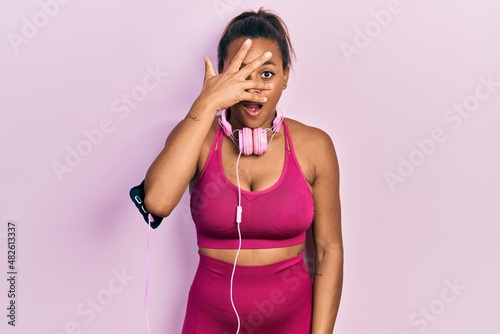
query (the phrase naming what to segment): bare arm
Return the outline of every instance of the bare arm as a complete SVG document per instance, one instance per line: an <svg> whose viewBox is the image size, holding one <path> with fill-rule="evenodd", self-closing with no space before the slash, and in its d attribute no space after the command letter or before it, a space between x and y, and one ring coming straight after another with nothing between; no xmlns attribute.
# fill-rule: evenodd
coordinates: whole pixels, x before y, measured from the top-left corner
<svg viewBox="0 0 500 334"><path fill-rule="evenodd" d="M199 101L195 101L187 116L172 130L167 139L164 148L150 167L146 175L145 182L145 204L149 211L159 216L167 217L173 209L178 203L188 184L190 179L194 176L196 169L196 165L202 145L213 121L215 113L209 106Z"/></svg>
<svg viewBox="0 0 500 334"><path fill-rule="evenodd" d="M339 173L337 157L331 139L323 132L316 142L318 146L315 169L316 176L313 185L313 193L316 209L315 219L313 223L313 233L316 251L316 267L313 284L313 305L312 334L332 334L340 302L343 277L343 247L341 231L341 214L339 190Z"/></svg>
<svg viewBox="0 0 500 334"><path fill-rule="evenodd" d="M264 54L240 69L242 63L251 45L251 43L244 43L226 71L216 76L213 65L209 58L205 56L205 76L202 90L186 117L173 130L168 137L164 148L148 170L145 180L145 204L149 211L156 215L164 217L168 216L178 203L182 195L196 172L197 162L202 148L214 119L216 112L230 107L240 101L265 102L265 98L247 91L252 89L267 90L271 88L270 84L252 80L246 80L254 68L262 65L271 56Z"/></svg>

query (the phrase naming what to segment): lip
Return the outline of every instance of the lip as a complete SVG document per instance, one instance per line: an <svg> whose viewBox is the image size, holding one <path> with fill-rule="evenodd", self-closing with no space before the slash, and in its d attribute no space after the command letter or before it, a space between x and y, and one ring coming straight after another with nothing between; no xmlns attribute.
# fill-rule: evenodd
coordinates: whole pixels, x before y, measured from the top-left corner
<svg viewBox="0 0 500 334"><path fill-rule="evenodd" d="M263 108L263 105L258 103L248 102L243 102L241 105L244 112L253 117L258 116L261 112Z"/></svg>

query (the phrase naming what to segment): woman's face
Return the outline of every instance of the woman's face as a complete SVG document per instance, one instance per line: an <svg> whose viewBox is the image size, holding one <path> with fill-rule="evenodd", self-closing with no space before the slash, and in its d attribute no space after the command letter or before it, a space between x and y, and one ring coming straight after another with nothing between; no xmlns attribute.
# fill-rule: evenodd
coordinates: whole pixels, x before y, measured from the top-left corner
<svg viewBox="0 0 500 334"><path fill-rule="evenodd" d="M272 52L272 57L261 66L257 68L251 73L247 79L256 80L260 80L267 83L273 83L273 88L270 90L249 90L249 92L267 97L267 102L260 104L244 101L239 102L231 107L231 116L229 120L234 128L248 127L251 128L263 127L265 128L270 127L275 116L276 106L281 96L282 92L286 87L288 81L289 67L283 70L282 56L277 43L269 39L258 38L252 40L252 44L241 66L244 66L267 51ZM248 38L240 38L233 41L228 48L227 57L224 61L223 71L228 68L231 61L235 56L243 43Z"/></svg>

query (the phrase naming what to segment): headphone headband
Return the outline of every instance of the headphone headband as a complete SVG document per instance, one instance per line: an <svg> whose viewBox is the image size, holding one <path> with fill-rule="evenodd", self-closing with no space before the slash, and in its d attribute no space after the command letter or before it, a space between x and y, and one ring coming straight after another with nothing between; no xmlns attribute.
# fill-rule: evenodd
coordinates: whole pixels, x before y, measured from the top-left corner
<svg viewBox="0 0 500 334"><path fill-rule="evenodd" d="M226 136L231 136L233 132L231 124L227 121L226 113L227 114L228 113L228 109L226 109L222 111L221 116L221 121L219 121L219 122L222 127L223 131ZM281 125L283 121L284 118L282 114L277 110L276 111L276 116L273 121L273 124L271 130L273 133L277 133L281 129Z"/></svg>

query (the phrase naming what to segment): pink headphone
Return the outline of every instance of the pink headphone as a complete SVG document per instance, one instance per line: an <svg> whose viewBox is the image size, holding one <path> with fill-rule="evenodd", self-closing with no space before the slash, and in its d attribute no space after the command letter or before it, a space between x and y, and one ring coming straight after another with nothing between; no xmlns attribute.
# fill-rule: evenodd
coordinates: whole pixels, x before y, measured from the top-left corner
<svg viewBox="0 0 500 334"><path fill-rule="evenodd" d="M274 133L280 132L279 131L284 118L277 110L275 119L273 121L273 125L271 129L267 128L266 129L260 128L252 129L245 127L240 130L236 130L238 133L238 140L233 135L232 125L227 121L226 117L227 109L222 112L219 122L225 135L231 138L235 143L238 142L239 150L245 155L261 155L267 152L268 145L267 140L267 131L271 130Z"/></svg>

